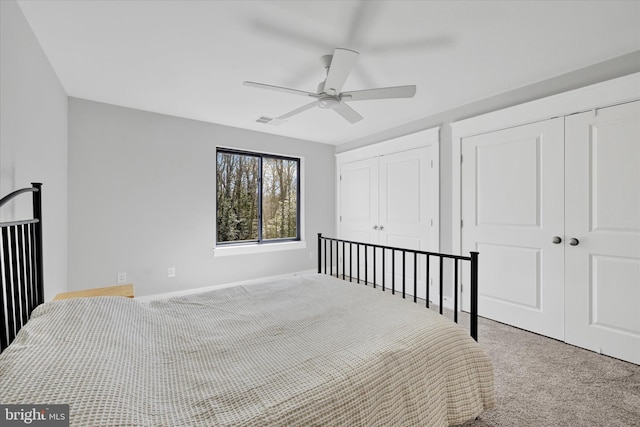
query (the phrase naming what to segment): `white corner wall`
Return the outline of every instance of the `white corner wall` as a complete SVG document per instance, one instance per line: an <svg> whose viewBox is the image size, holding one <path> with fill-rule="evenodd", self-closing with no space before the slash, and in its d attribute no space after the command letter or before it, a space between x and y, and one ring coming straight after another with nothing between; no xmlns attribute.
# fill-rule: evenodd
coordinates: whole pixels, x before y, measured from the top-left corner
<svg viewBox="0 0 640 427"><path fill-rule="evenodd" d="M68 97L17 3L2 0L0 7L0 197L19 188L31 186L31 182L43 182L43 227L45 299L49 300L59 293L67 290L67 131ZM0 221L23 219L31 216L31 197L23 197L4 206L0 214Z"/></svg>
<svg viewBox="0 0 640 427"><path fill-rule="evenodd" d="M137 296L179 291L314 269L317 232L335 235L334 146L281 137L74 98L69 98L69 290L75 290L116 284L117 272L126 272ZM306 248L277 252L214 257L212 250L215 239L215 151L217 145L235 148L304 157L304 196ZM176 277L168 278L168 267L176 267Z"/></svg>

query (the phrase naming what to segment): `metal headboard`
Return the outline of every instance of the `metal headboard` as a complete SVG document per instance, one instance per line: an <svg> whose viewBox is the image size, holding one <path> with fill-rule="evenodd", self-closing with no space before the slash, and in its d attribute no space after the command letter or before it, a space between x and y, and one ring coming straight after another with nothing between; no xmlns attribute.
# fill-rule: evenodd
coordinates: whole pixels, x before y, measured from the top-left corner
<svg viewBox="0 0 640 427"><path fill-rule="evenodd" d="M42 240L42 214L41 183L32 183L32 187L17 190L0 199L0 207L24 193L32 193L33 211L33 218L29 219L0 223L0 284L0 352L4 350L14 339L20 329L28 320L32 311L39 305L44 302Z"/></svg>

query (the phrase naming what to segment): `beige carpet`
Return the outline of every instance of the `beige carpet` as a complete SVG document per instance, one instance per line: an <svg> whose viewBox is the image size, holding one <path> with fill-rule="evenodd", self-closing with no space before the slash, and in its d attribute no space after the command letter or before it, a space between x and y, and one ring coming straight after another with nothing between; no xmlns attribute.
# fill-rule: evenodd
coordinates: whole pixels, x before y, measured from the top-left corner
<svg viewBox="0 0 640 427"><path fill-rule="evenodd" d="M463 427L570 426L588 426L619 427L640 426L640 366L604 356L551 339L485 319L479 319L479 342L486 350L494 363L497 406L481 415L477 420L465 423ZM460 323L467 321L466 315Z"/></svg>

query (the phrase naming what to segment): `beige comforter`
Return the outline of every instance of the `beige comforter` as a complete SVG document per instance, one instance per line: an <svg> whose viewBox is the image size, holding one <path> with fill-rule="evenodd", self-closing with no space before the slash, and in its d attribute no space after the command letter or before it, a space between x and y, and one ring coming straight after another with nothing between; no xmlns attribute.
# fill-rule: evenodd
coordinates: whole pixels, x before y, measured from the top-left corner
<svg viewBox="0 0 640 427"><path fill-rule="evenodd" d="M104 426L118 425L157 426L442 426L460 423L477 415L494 404L492 366L485 352L460 327L430 311L388 293L322 275L313 274L144 303L121 297L82 298L47 303L37 308L12 345L0 355L0 403L21 403L70 404L71 425Z"/></svg>

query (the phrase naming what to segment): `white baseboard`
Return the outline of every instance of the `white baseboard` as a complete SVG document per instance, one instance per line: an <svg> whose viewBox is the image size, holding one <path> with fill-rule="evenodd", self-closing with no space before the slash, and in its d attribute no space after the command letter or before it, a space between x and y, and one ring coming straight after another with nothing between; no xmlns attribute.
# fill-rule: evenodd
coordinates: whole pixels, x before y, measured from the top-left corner
<svg viewBox="0 0 640 427"><path fill-rule="evenodd" d="M317 270L309 270L266 277L210 286L190 289L186 290L161 293L137 297L134 297L136 301L143 303L155 300L163 299L200 293L238 286L245 286L263 283L266 281L275 280L298 276L304 274L310 274L317 273ZM449 309L453 309L453 298L449 297L444 297L443 303L443 307ZM431 292L430 297L430 304L439 305L439 294ZM407 292L405 298L411 298L414 296ZM402 292L396 288L396 295ZM390 291L389 287L386 291Z"/></svg>
<svg viewBox="0 0 640 427"><path fill-rule="evenodd" d="M141 302L146 302L173 297L182 296L199 293L238 286L243 286L257 284L265 282L265 281L274 280L292 277L303 274L315 273L317 270L308 270L304 271L272 276L242 281L197 288L180 291L176 291L149 295L139 297L135 297L135 300Z"/></svg>

